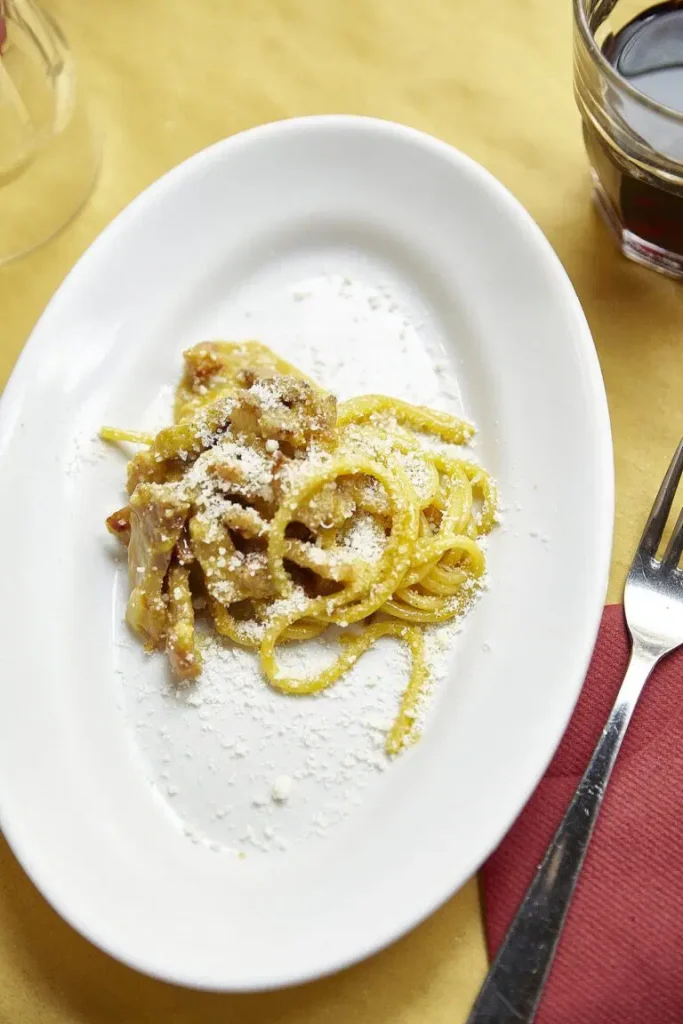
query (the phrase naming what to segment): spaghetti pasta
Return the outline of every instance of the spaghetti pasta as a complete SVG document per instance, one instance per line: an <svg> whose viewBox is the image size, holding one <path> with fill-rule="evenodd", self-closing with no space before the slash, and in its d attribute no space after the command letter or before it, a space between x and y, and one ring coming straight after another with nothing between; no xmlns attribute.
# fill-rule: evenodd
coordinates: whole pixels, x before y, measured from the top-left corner
<svg viewBox="0 0 683 1024"><path fill-rule="evenodd" d="M409 646L412 662L411 676L386 743L386 753L395 754L417 737L417 709L428 682L423 629L465 613L486 572L480 540L496 523L497 494L491 478L479 465L454 455L452 446L467 443L474 431L469 424L446 413L379 395L360 396L337 406L334 398L257 342L199 344L185 353L185 370L176 398L175 423L155 436L103 427L102 438L143 445L128 467L130 504L108 518L108 527L128 546L131 595L126 616L150 649L165 648L179 679L196 678L201 667L190 594L207 609L218 636L258 651L263 674L272 687L287 694L316 693L336 683L380 637L394 637ZM331 665L307 678L291 678L278 667L277 650L281 643L306 643L335 626L339 649Z"/></svg>

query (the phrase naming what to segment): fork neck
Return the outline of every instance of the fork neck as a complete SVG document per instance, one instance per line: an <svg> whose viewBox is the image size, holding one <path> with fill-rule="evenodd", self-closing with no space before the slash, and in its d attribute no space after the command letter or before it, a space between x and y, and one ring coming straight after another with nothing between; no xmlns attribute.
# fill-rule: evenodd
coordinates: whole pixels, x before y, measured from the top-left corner
<svg viewBox="0 0 683 1024"><path fill-rule="evenodd" d="M647 680L657 663L666 652L661 649L661 645L657 646L638 636L634 636L629 664L622 684L617 696L613 712L621 711L620 718L624 716L624 712L627 710L624 723L624 728L628 723Z"/></svg>

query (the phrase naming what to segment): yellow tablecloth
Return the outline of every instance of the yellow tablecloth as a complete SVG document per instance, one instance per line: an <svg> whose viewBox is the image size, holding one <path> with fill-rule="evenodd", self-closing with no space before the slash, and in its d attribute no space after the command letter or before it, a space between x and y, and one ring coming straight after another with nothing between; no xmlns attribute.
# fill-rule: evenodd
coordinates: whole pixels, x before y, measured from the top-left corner
<svg viewBox="0 0 683 1024"><path fill-rule="evenodd" d="M209 143L254 124L300 114L349 111L401 121L440 136L479 160L505 183L538 220L568 270L590 321L606 378L616 449L618 506L610 600L619 600L625 569L654 490L683 427L683 413L676 402L683 380L679 330L683 301L680 286L630 264L618 255L590 207L588 177L571 90L571 16L569 0L477 0L246 0L50 0L46 3L72 41L106 145L98 187L82 214L59 238L27 258L0 270L0 384L4 382L37 317L66 272L105 224L140 190L167 169ZM486 966L476 882L471 882L430 920L386 952L338 976L294 990L250 996L222 996L184 991L140 976L97 951L59 919L25 877L4 842L0 841L0 1024L209 1024L217 1021L244 1024L454 1024L464 1020Z"/></svg>

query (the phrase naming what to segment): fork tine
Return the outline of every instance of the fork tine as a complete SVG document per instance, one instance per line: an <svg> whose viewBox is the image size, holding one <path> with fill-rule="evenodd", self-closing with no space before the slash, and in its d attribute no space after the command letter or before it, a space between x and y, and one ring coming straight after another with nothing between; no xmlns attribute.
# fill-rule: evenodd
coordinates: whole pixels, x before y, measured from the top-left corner
<svg viewBox="0 0 683 1024"><path fill-rule="evenodd" d="M638 552L648 557L653 557L660 541L683 470L683 439L679 444L661 485L644 530L639 547Z"/></svg>
<svg viewBox="0 0 683 1024"><path fill-rule="evenodd" d="M675 568L678 564L683 550L683 509L680 510L675 527L668 544L662 560L662 565L667 569Z"/></svg>

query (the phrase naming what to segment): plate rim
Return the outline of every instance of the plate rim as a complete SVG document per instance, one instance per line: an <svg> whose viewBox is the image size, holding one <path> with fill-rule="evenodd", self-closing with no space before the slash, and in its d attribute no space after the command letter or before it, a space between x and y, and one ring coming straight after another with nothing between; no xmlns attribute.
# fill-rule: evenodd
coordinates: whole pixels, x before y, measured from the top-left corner
<svg viewBox="0 0 683 1024"><path fill-rule="evenodd" d="M590 385L585 394L596 423L594 466L599 470L600 487L596 487L597 518L593 530L597 558L590 586L590 599L585 601L584 628L575 645L583 650L581 675L574 680L572 701L561 718L561 727L545 738L538 768L530 785L525 785L523 798L512 815L496 829L497 837L484 854L474 855L465 880L448 886L439 898L421 906L419 912L403 915L398 926L383 929L383 936L358 945L345 959L331 958L327 964L247 983L233 978L220 984L172 969L161 970L109 942L89 923L80 921L59 896L50 894L50 879L33 867L30 851L23 849L12 823L2 811L0 790L0 822L5 838L24 871L49 904L84 937L120 961L159 980L207 991L263 991L294 985L333 974L386 948L428 918L470 880L494 851L523 810L545 772L575 710L595 644L609 580L614 523L615 477L611 424L604 381L591 331L571 280L547 238L520 201L486 168L447 142L418 129L386 119L350 114L323 114L283 119L255 126L211 144L161 175L128 203L93 240L61 282L38 319L20 353L0 398L0 472L30 379L31 365L42 354L42 328L93 258L116 238L148 203L216 157L253 141L286 133L335 126L394 135L448 158L450 162L480 180L487 191L494 194L531 238L558 289L576 337L576 357Z"/></svg>

